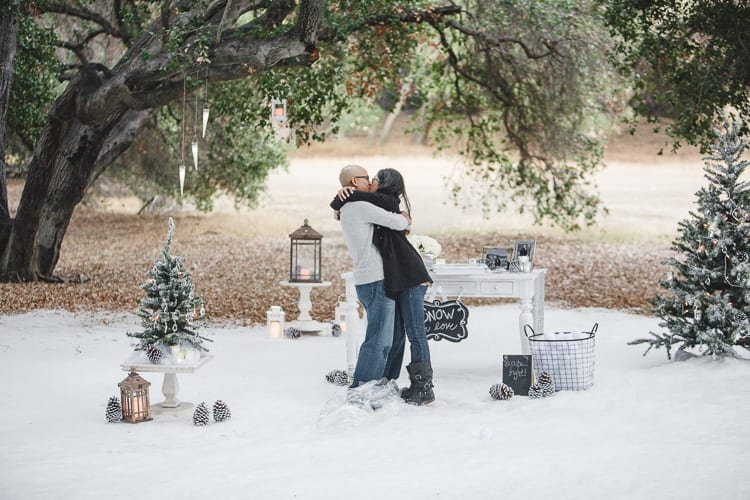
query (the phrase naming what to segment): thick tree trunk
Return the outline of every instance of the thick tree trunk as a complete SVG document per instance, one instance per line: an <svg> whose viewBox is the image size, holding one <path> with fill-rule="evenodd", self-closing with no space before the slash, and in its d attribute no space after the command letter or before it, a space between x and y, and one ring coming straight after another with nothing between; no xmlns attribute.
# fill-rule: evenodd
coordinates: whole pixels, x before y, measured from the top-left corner
<svg viewBox="0 0 750 500"><path fill-rule="evenodd" d="M17 36L19 27L17 14L19 7L19 0L11 0L0 11L0 256L3 252L3 242L7 240L12 224L10 217L7 190L7 170L5 160L5 144L6 122L10 90L13 77L15 57L17 49Z"/></svg>

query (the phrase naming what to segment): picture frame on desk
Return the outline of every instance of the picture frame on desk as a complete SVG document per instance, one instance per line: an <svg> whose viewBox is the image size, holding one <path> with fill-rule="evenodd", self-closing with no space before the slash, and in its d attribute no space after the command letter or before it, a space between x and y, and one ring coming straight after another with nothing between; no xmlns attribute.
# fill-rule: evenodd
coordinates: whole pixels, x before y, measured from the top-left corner
<svg viewBox="0 0 750 500"><path fill-rule="evenodd" d="M514 272L531 272L534 266L535 240L515 240L513 248L513 260L508 268Z"/></svg>
<svg viewBox="0 0 750 500"><path fill-rule="evenodd" d="M535 240L514 240L513 248L512 257L514 261L518 262L519 257L527 256L529 262L533 262L535 253Z"/></svg>

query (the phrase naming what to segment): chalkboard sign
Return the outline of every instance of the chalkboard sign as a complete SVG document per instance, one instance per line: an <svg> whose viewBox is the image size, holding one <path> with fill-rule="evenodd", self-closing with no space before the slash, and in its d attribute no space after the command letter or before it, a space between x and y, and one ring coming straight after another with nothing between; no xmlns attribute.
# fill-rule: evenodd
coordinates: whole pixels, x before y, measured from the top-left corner
<svg viewBox="0 0 750 500"><path fill-rule="evenodd" d="M532 355L503 355L502 377L503 383L513 388L515 395L527 395L533 379Z"/></svg>
<svg viewBox="0 0 750 500"><path fill-rule="evenodd" d="M443 339L453 342L458 342L468 337L467 323L468 317L468 308L461 302L457 300L442 302L436 300L432 303L425 301L424 306L425 320L425 332L428 339L439 341Z"/></svg>

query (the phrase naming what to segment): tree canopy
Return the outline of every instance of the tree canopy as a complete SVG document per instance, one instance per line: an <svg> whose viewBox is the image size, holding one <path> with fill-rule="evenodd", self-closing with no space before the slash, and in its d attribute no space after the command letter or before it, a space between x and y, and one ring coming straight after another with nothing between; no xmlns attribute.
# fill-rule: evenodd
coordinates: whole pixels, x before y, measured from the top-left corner
<svg viewBox="0 0 750 500"><path fill-rule="evenodd" d="M750 112L750 45L747 40L750 29L750 3L736 0L703 1L661 0L645 2L641 0L605 1L607 22L615 36L616 44L613 52L619 69L632 81L634 92L633 106L636 112L650 121L668 117L667 131L674 140L677 148L684 141L708 151L715 139L713 130L717 123L720 110L724 109L731 118L742 118L745 124L740 134L747 137Z"/></svg>
<svg viewBox="0 0 750 500"><path fill-rule="evenodd" d="M439 148L457 144L466 160L463 174L477 183L487 210L513 202L536 217L572 229L594 220L600 202L588 183L601 158L601 125L620 109L615 84L605 56L609 43L600 8L591 1L467 1L436 4L428 1L220 0L131 1L103 0L39 1L23 6L16 2L22 39L37 31L36 59L30 45L21 42L15 63L19 81L47 73L19 63L24 60L50 63L48 47L56 43L55 59L61 84L38 89L34 95L55 91L40 129L30 117L45 99L32 102L32 87L13 87L8 108L10 131L22 144L33 143L24 190L15 220L6 220L0 243L0 276L13 279L51 277L72 211L96 178L119 160L127 170L137 161L123 162L123 155L142 134L160 138L169 165L190 156L181 137L197 128L195 107L207 88L212 114L222 135L205 150L216 154L187 186L191 197L207 208L216 191L231 192L239 202L253 202L274 162L283 161L269 137L269 101L275 98L287 99L290 124L300 145L329 136L357 96L373 101L383 89L408 89L421 103L416 126L429 128ZM256 146L253 155L229 156L239 139ZM460 179L454 184L457 201L468 182Z"/></svg>

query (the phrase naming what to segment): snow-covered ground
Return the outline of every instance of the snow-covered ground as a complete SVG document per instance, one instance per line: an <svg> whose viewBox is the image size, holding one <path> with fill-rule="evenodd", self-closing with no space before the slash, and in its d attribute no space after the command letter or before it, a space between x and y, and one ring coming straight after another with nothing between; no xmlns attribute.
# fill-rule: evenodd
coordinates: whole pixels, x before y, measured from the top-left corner
<svg viewBox="0 0 750 500"><path fill-rule="evenodd" d="M750 361L698 358L670 363L662 350L642 357L642 347L625 343L656 328L657 320L616 311L547 309L545 316L547 330L585 330L599 322L596 344L596 381L592 390L560 393L538 401L519 396L507 401L492 400L487 391L501 376L501 354L520 353L516 304L471 308L468 339L460 343L431 342L437 401L424 408L395 403L373 413L341 407L346 389L324 382L325 373L345 365L344 338L307 336L297 340L268 340L264 327L248 328L215 325L202 330L216 341L209 345L215 357L193 375L179 375L181 399L194 402L224 400L232 411L231 421L193 427L192 412L156 415L153 421L135 425L106 422L104 414L108 397L118 394L117 383L126 377L119 364L131 354L130 340L124 333L138 328L135 316L94 315L47 311L0 317L0 498L9 500L90 499L410 499L738 499L750 499L747 467L750 462L750 438L745 425L750 411ZM152 382L151 401L161 401L161 374L141 373Z"/></svg>

